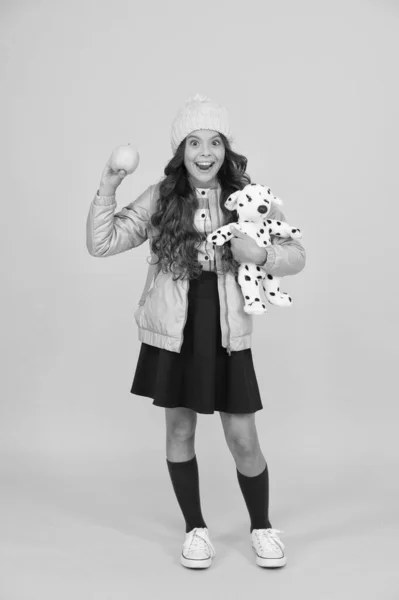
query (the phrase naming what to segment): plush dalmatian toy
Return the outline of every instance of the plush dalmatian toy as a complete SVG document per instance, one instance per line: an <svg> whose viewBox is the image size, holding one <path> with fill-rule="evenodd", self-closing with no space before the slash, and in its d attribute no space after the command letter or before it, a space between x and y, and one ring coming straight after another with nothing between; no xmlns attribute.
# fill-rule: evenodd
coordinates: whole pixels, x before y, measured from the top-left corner
<svg viewBox="0 0 399 600"><path fill-rule="evenodd" d="M231 211L236 209L239 219L237 223L230 223L207 235L207 241L220 247L234 236L229 229L231 225L253 238L261 248L271 245L270 235L286 238L290 237L298 239L303 238L300 229L291 227L288 223L266 218L273 204L282 205L282 201L274 196L270 189L258 184L249 184L242 189L231 194L225 202L225 207ZM261 299L259 283L260 281L266 297L270 304L281 307L291 306L292 300L288 294L280 291L280 278L268 274L263 268L251 263L242 263L238 270L238 282L242 290L244 298L244 311L249 314L259 315L267 312L266 306Z"/></svg>

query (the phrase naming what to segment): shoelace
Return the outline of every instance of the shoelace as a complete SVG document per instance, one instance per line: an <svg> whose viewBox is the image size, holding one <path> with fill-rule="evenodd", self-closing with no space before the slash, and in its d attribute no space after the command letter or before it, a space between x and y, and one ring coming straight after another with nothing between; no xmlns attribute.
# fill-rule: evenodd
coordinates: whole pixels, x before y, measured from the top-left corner
<svg viewBox="0 0 399 600"><path fill-rule="evenodd" d="M195 528L192 532L191 539L190 541L190 537L187 541L188 543L187 551L192 550L190 549L197 550L202 550L205 544L207 550L209 550L209 545L213 549L212 544L205 538L205 534L200 530L203 528Z"/></svg>
<svg viewBox="0 0 399 600"><path fill-rule="evenodd" d="M277 529L269 528L270 529L265 529L255 530L255 534L259 541L262 542L266 541L272 548L277 550L281 550L281 546L284 550L285 547L282 541L276 536L280 533L284 533L285 532Z"/></svg>

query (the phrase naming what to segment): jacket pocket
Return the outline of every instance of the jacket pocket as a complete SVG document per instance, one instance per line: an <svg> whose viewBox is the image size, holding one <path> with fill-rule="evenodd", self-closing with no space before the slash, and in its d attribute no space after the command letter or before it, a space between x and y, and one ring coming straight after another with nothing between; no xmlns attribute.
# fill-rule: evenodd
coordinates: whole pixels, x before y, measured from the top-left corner
<svg viewBox="0 0 399 600"><path fill-rule="evenodd" d="M139 319L140 309L143 309L150 297L154 292L154 291L158 284L159 277L160 271L157 271L154 276L152 281L150 287L147 292L143 303L138 305L134 312L134 316L137 324L139 324ZM141 294L140 299L144 291L144 288Z"/></svg>
<svg viewBox="0 0 399 600"><path fill-rule="evenodd" d="M143 306L144 305L138 305L134 311L134 318L137 325L140 326L140 315L139 317L141 310L142 312Z"/></svg>

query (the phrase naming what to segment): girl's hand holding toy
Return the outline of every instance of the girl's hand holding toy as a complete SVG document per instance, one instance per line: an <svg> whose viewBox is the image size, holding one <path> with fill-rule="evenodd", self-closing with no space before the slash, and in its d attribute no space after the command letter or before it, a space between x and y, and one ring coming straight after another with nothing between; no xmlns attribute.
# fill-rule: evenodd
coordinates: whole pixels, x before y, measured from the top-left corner
<svg viewBox="0 0 399 600"><path fill-rule="evenodd" d="M257 264L265 261L267 252L264 248L260 248L253 238L252 238L247 234L239 230L233 226L231 226L230 230L234 237L232 237L230 241L232 253L235 260L241 263L248 262Z"/></svg>

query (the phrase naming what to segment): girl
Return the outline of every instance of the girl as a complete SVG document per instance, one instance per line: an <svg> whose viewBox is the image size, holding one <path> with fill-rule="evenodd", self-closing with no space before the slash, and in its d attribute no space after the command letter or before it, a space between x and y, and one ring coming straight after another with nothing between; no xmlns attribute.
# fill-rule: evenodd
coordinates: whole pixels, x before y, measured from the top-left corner
<svg viewBox="0 0 399 600"><path fill-rule="evenodd" d="M201 509L198 468L194 445L197 415L219 412L227 444L235 461L237 478L250 516L250 535L258 566L280 567L286 564L285 547L268 518L269 486L268 468L260 447L255 422L255 413L263 408L260 396L251 353L252 316L244 313L242 292L237 279L238 262L252 262L265 267L268 273L277 276L295 275L305 266L305 250L298 241L274 237L267 249L258 247L253 239L233 228L234 238L223 246L214 246L206 241L206 235L224 224L237 221L237 214L226 209L224 204L229 195L252 182L246 171L247 159L231 149L232 138L226 109L197 94L185 104L173 121L171 133L173 156L164 169L165 177L116 214L115 192L127 172L113 172L108 162L103 171L99 189L92 202L87 221L87 246L91 256L106 257L134 248L148 240L155 262L150 267L144 291L135 315L141 347L130 393L152 398L154 405L166 408L166 462L175 494L187 525L180 563L188 568L207 568L216 554ZM285 220L284 214L274 205L268 218Z"/></svg>

